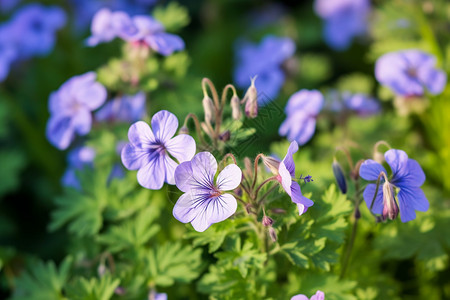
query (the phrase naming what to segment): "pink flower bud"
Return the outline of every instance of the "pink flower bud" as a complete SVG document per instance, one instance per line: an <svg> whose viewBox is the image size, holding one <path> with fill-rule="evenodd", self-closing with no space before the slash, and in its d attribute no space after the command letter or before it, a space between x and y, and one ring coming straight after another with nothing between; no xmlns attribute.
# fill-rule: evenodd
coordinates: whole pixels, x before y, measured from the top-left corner
<svg viewBox="0 0 450 300"><path fill-rule="evenodd" d="M202 101L202 106L203 104L205 122L209 124L211 124L211 122L213 119L214 112L215 110L214 105L211 98L208 96L206 94Z"/></svg>
<svg viewBox="0 0 450 300"><path fill-rule="evenodd" d="M231 101L232 117L234 120L238 120L241 118L242 114L240 105L240 101L238 97L235 95L234 94L231 100Z"/></svg>
<svg viewBox="0 0 450 300"><path fill-rule="evenodd" d="M252 118L256 118L258 114L257 92L257 90L254 84L256 77L254 77L251 81L251 85L248 89L244 97L245 107L245 113L247 117Z"/></svg>

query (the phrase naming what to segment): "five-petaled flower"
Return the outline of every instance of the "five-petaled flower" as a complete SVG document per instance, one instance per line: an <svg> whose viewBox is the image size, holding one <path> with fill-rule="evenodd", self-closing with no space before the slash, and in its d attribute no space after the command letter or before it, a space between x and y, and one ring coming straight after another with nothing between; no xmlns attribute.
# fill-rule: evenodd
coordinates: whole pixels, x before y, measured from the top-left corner
<svg viewBox="0 0 450 300"><path fill-rule="evenodd" d="M75 137L75 133L81 136L88 134L91 130L92 120L91 112L101 106L106 99L107 95L105 87L96 81L96 75L93 71L85 74L73 77L67 81L55 92L50 95L49 104L49 108L51 116L47 124L46 135L50 142L56 147L62 150L67 148Z"/></svg>
<svg viewBox="0 0 450 300"><path fill-rule="evenodd" d="M364 161L360 168L360 175L363 179L373 181L380 179L379 189L373 202L377 185L373 183L367 186L363 194L364 199L369 209L372 207L372 212L376 214L382 214L384 218L390 217L391 219L395 218L398 211L397 203L395 201L395 189L399 189L397 195L402 222L410 221L416 218L415 210L422 211L427 211L429 207L429 203L424 193L420 187L425 182L425 174L417 161L408 158L408 155L403 150L390 149L385 154L385 160L389 165L393 174L391 179L387 180L387 173L384 167L380 164L371 159Z"/></svg>
<svg viewBox="0 0 450 300"><path fill-rule="evenodd" d="M380 83L389 87L396 94L400 96L410 97L415 96L422 96L426 90L431 94L436 95L441 93L445 87L447 79L445 72L436 68L436 61L435 57L419 50L404 50L402 51L388 53L382 56L377 60L375 68L375 74L376 78Z"/></svg>
<svg viewBox="0 0 450 300"><path fill-rule="evenodd" d="M287 117L285 121L281 125L279 129L279 134L282 136L287 136L288 140L295 141L301 146L310 140L314 134L316 125L316 119L323 106L324 99L321 93L316 90L300 90L292 95L288 101L285 110Z"/></svg>
<svg viewBox="0 0 450 300"><path fill-rule="evenodd" d="M199 152L191 161L182 163L176 168L175 175L176 186L184 193L178 200L173 209L173 214L176 219L184 223L191 223L195 230L202 233L214 223L220 222L228 218L235 213L237 207L237 203L234 196L224 192L233 190L239 186L242 178L242 172L237 165L231 164L225 167L219 174L215 184L214 179L218 168L216 160L212 154L208 152Z"/></svg>
<svg viewBox="0 0 450 300"><path fill-rule="evenodd" d="M311 298L309 298L303 294L296 295L291 298L291 300L324 300L325 298L325 296L323 292L319 290L318 290L315 295L311 296Z"/></svg>
<svg viewBox="0 0 450 300"><path fill-rule="evenodd" d="M315 203L313 201L307 198L302 195L300 186L297 182L292 179L296 178L295 176L295 165L293 159L293 154L297 152L299 148L297 143L294 140L290 145L288 149L287 153L283 160L280 162L274 158L268 157L263 156L263 161L265 164L276 176L277 181L281 184L286 193L290 196L292 201L298 206L299 216L306 212L308 208L312 206Z"/></svg>
<svg viewBox="0 0 450 300"><path fill-rule="evenodd" d="M175 184L174 173L178 164L170 157L172 156L180 163L190 160L194 156L196 149L196 145L194 140L190 135L182 134L173 137L177 130L178 126L178 121L175 115L165 110L157 112L152 118L151 123L152 128L146 123L142 121L138 121L131 126L128 132L129 143L123 148L121 156L124 166L130 170L138 170L137 177L139 184L145 188L157 190L162 188L164 182L171 184Z"/></svg>

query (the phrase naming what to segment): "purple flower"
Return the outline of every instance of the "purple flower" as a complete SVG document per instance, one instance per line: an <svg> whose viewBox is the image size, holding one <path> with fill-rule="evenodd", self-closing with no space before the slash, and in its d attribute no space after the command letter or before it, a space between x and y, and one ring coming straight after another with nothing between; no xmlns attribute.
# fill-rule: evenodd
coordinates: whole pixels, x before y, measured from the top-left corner
<svg viewBox="0 0 450 300"><path fill-rule="evenodd" d="M0 25L0 82L4 80L8 75L10 70L10 66L17 57L17 50L12 43L12 37L8 29L8 25Z"/></svg>
<svg viewBox="0 0 450 300"><path fill-rule="evenodd" d="M298 144L302 145L309 141L314 134L316 123L316 119L323 106L324 99L321 93L316 90L300 90L292 95L288 101L285 111L287 115L286 120L281 125L279 129L279 134L282 136L287 136L288 140L298 142Z"/></svg>
<svg viewBox="0 0 450 300"><path fill-rule="evenodd" d="M143 118L146 114L145 101L146 103L145 95L142 91L134 95L124 95L116 98L106 103L101 109L96 112L95 117L98 121L108 121L135 122Z"/></svg>
<svg viewBox="0 0 450 300"><path fill-rule="evenodd" d="M130 17L125 13L120 11L116 12L111 12L111 10L105 8L98 11L94 16L92 21L91 28L92 35L87 39L86 44L89 46L95 46L100 43L109 42L118 37L125 38L133 35L137 33L137 29L133 23Z"/></svg>
<svg viewBox="0 0 450 300"><path fill-rule="evenodd" d="M320 291L317 291L315 295L311 296L311 298L309 298L306 296L302 294L297 295L292 297L291 300L324 300L325 298L325 296L323 292L319 290Z"/></svg>
<svg viewBox="0 0 450 300"><path fill-rule="evenodd" d="M307 198L303 196L301 192L300 185L296 181L292 180L295 179L295 165L293 159L293 155L299 150L298 145L294 140L289 147L286 155L279 165L278 170L277 179L281 184L286 193L290 196L292 201L297 204L299 211L299 216L306 212L308 208L312 206L314 202Z"/></svg>
<svg viewBox="0 0 450 300"><path fill-rule="evenodd" d="M173 137L177 130L178 126L178 121L175 115L165 110L162 110L155 114L151 121L152 130L147 123L140 121L133 124L128 131L128 137L130 142L123 148L121 156L124 166L130 170L138 170L137 177L139 184L145 188L157 190L162 188L164 182L171 184L175 184L175 180L174 175L177 164L171 157L175 158L180 163L190 160L194 156L196 149L196 145L194 140L190 135L182 134Z"/></svg>
<svg viewBox="0 0 450 300"><path fill-rule="evenodd" d="M381 107L379 102L375 99L364 94L344 94L344 103L346 107L350 110L355 112L361 117L366 117L380 113Z"/></svg>
<svg viewBox="0 0 450 300"><path fill-rule="evenodd" d="M399 190L397 194L402 222L410 221L416 218L415 210L422 211L427 211L429 207L429 203L425 195L420 187L425 181L425 175L419 164L414 159L409 159L407 154L403 150L390 149L385 154L385 160L389 165L393 174L388 182L387 177L382 175L377 195L372 208L372 212L376 214L382 214L384 218L390 217L391 219L395 218L398 211L397 203L395 201L395 190ZM373 160L369 159L364 162L360 168L360 175L364 180L376 181L382 172L387 173L384 167ZM370 209L375 194L376 184L372 183L367 186L363 194L364 199L369 209Z"/></svg>
<svg viewBox="0 0 450 300"><path fill-rule="evenodd" d="M72 77L67 81L55 92L50 95L49 104L49 110L51 115L47 125L46 135L50 142L56 147L60 149L66 149L70 144L74 138L76 133L81 136L89 133L91 129L92 119L91 112L101 106L106 99L107 95L106 89L99 83L95 81L97 75L93 72L89 72L82 75Z"/></svg>
<svg viewBox="0 0 450 300"><path fill-rule="evenodd" d="M18 11L15 14L10 23L10 29L15 37L15 41L14 42L21 56L25 58L36 55L39 56L47 55L54 47L56 35L56 31L62 28L66 22L66 14L62 9L56 6L51 6L47 7L34 3L23 7Z"/></svg>
<svg viewBox="0 0 450 300"><path fill-rule="evenodd" d="M11 11L20 1L21 0L4 0L0 1L0 14L3 13L7 13Z"/></svg>
<svg viewBox="0 0 450 300"><path fill-rule="evenodd" d="M314 8L317 14L325 21L324 34L325 42L331 47L336 50L344 50L349 47L353 38L364 34L367 32L368 18L370 11L370 0L336 0L332 1L328 0L316 0L314 4Z"/></svg>
<svg viewBox="0 0 450 300"><path fill-rule="evenodd" d="M139 15L132 18L133 22L137 29L137 33L125 39L131 42L142 42L149 46L153 50L165 56L171 55L175 51L183 50L185 47L184 41L178 36L173 34L166 33L163 25L155 19L149 16Z"/></svg>
<svg viewBox="0 0 450 300"><path fill-rule="evenodd" d="M175 179L177 187L184 193L178 200L174 207L173 212L174 217L181 222L186 223L190 222L196 231L203 232L213 224L220 222L228 218L235 213L237 206L236 198L229 194L223 192L233 190L238 187L242 179L242 173L239 167L235 164L231 164L225 167L219 174L215 185L214 178L217 172L217 164L216 160L212 154L208 152L200 152L193 157L192 161L182 163L175 169Z"/></svg>
<svg viewBox="0 0 450 300"><path fill-rule="evenodd" d="M441 93L445 87L447 79L444 72L436 68L436 61L435 57L419 50L404 50L402 51L388 53L382 56L377 60L375 68L375 76L380 83L387 86L394 91L394 93L400 96L422 96L426 90L431 94L436 95Z"/></svg>
<svg viewBox="0 0 450 300"><path fill-rule="evenodd" d="M93 161L96 155L95 150L91 147L84 146L76 148L69 152L68 157L68 167L65 172L61 180L62 184L67 187L72 187L76 189L81 189L80 183L76 175L76 171L88 166L91 167L93 166Z"/></svg>
<svg viewBox="0 0 450 300"><path fill-rule="evenodd" d="M183 40L177 35L166 33L163 25L152 17L143 15L138 15L131 18L129 15L122 11L112 12L108 9L102 9L94 17L91 28L92 32L92 36L87 41L88 46L94 46L103 42L108 42L112 40L116 37L119 37L126 41L136 43L142 43L159 53L166 56L170 55L175 51L183 50L185 46Z"/></svg>
<svg viewBox="0 0 450 300"><path fill-rule="evenodd" d="M258 97L258 101L259 105L263 105L274 99L278 94L285 80L285 75L281 68L282 63L294 54L296 47L294 42L289 38L282 38L269 35L264 38L258 46L248 42L238 42L236 49L237 55L237 61L234 73L234 82L241 88L247 88L251 83L251 78L258 76L255 83L257 91L264 95L264 97Z"/></svg>

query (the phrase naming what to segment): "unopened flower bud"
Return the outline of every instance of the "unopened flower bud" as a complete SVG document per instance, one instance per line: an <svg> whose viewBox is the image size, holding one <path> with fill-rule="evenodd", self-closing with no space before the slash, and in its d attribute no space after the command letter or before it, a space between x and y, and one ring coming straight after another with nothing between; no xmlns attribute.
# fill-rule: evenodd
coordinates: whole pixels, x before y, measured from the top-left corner
<svg viewBox="0 0 450 300"><path fill-rule="evenodd" d="M274 175L278 175L279 171L278 171L280 163L281 162L277 159L269 156L262 155L262 160L264 164Z"/></svg>
<svg viewBox="0 0 450 300"><path fill-rule="evenodd" d="M274 227L269 227L269 235L272 241L275 242L277 241L277 236L276 231L272 228Z"/></svg>
<svg viewBox="0 0 450 300"><path fill-rule="evenodd" d="M285 214L286 212L286 210L279 208L274 208L270 210L272 213L279 214Z"/></svg>
<svg viewBox="0 0 450 300"><path fill-rule="evenodd" d="M229 130L227 130L223 132L219 135L219 139L224 142L225 142L230 140L231 134Z"/></svg>
<svg viewBox="0 0 450 300"><path fill-rule="evenodd" d="M357 207L355 210L354 215L355 219L360 219L361 215L360 209Z"/></svg>
<svg viewBox="0 0 450 300"><path fill-rule="evenodd" d="M177 133L182 134L189 134L189 128L188 130L187 126L183 125L179 130L179 132Z"/></svg>
<svg viewBox="0 0 450 300"><path fill-rule="evenodd" d="M231 99L231 101L232 117L234 120L238 120L240 119L242 114L240 105L240 101L237 95L233 95L233 96Z"/></svg>
<svg viewBox="0 0 450 300"><path fill-rule="evenodd" d="M262 220L262 224L267 227L268 226L272 226L272 225L274 222L274 220L269 217L268 217L265 215L264 215Z"/></svg>
<svg viewBox="0 0 450 300"><path fill-rule="evenodd" d="M251 85L248 89L244 97L245 105L245 113L247 117L252 118L256 118L258 114L257 92L257 90L254 84L256 77L254 77L251 81Z"/></svg>
<svg viewBox="0 0 450 300"><path fill-rule="evenodd" d="M234 192L237 196L241 197L243 193L242 189L239 187L235 189Z"/></svg>
<svg viewBox="0 0 450 300"><path fill-rule="evenodd" d="M102 263L98 266L97 271L97 272L99 276L100 277L104 276L107 270L106 266Z"/></svg>
<svg viewBox="0 0 450 300"><path fill-rule="evenodd" d="M337 184L339 188L343 194L346 194L347 190L347 185L345 176L341 167L339 163L335 160L334 160L332 164L332 168L334 176L336 180Z"/></svg>
<svg viewBox="0 0 450 300"><path fill-rule="evenodd" d="M120 295L124 295L126 291L125 288L124 288L120 286L118 287L114 290L114 292L115 294Z"/></svg>
<svg viewBox="0 0 450 300"><path fill-rule="evenodd" d="M383 185L383 210L382 214L384 219L388 218L392 220L394 219L398 216L399 210L399 209L394 197L394 190L393 185L386 181Z"/></svg>
<svg viewBox="0 0 450 300"><path fill-rule="evenodd" d="M210 128L212 128L205 123L206 122L202 122L201 125L202 128L205 133L211 137L212 135L213 137L213 133Z"/></svg>
<svg viewBox="0 0 450 300"><path fill-rule="evenodd" d="M206 94L202 101L202 103L204 111L205 122L211 124L212 118L213 120L214 110L214 105L211 98L208 96Z"/></svg>

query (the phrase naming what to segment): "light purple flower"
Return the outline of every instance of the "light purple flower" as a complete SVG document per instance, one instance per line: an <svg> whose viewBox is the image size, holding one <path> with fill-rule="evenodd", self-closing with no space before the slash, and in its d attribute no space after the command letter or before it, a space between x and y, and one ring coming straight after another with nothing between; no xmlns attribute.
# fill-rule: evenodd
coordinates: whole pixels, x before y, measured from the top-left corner
<svg viewBox="0 0 450 300"><path fill-rule="evenodd" d="M315 203L302 195L300 186L297 181L292 180L295 179L295 164L293 160L293 155L299 150L297 142L293 141L289 147L286 155L279 165L278 170L277 179L281 184L286 193L290 196L292 201L297 204L299 211L299 216L306 212L308 208L312 206Z"/></svg>
<svg viewBox="0 0 450 300"><path fill-rule="evenodd" d="M126 13L119 11L115 12L111 12L111 10L105 8L100 10L94 15L91 26L91 31L92 35L87 39L86 44L89 46L95 46L101 43L113 41L112 40L117 37L126 38L133 35L137 33L137 29L131 19Z"/></svg>
<svg viewBox="0 0 450 300"><path fill-rule="evenodd" d="M140 92L134 95L126 95L120 96L106 103L101 109L96 112L95 116L96 120L101 121L107 121L111 122L113 121L130 122L135 122L143 118L146 114L146 109L145 105L146 101L144 92Z"/></svg>
<svg viewBox="0 0 450 300"><path fill-rule="evenodd" d="M26 58L33 56L41 56L46 55L53 49L56 39L56 32L64 26L66 22L66 14L60 7L54 6L50 6L46 7L36 3L33 3L25 6L15 13L10 23L9 29L13 32L15 39L14 43L22 58Z"/></svg>
<svg viewBox="0 0 450 300"><path fill-rule="evenodd" d="M18 55L17 49L14 46L13 41L12 43L13 37L11 36L11 32L8 28L8 25L0 25L0 82L4 80L8 76L10 69L11 65L17 57Z"/></svg>
<svg viewBox="0 0 450 300"><path fill-rule="evenodd" d="M323 292L319 290L320 291L317 291L315 295L311 296L311 298L309 298L306 296L302 294L297 295L292 297L291 300L324 300L325 298L325 296Z"/></svg>
<svg viewBox="0 0 450 300"><path fill-rule="evenodd" d="M96 81L96 75L93 71L81 75L73 77L67 81L56 91L50 95L49 104L50 118L47 124L46 134L49 141L56 147L60 149L66 149L70 144L74 138L76 133L81 136L88 134L91 130L92 118L91 112L101 106L106 99L107 95L105 87Z"/></svg>
<svg viewBox="0 0 450 300"><path fill-rule="evenodd" d="M80 183L76 175L76 171L84 168L85 167L92 167L94 159L96 155L95 151L92 147L85 146L79 147L74 149L69 152L68 157L68 167L65 172L61 180L62 184L67 187L72 187L76 189L81 189Z"/></svg>
<svg viewBox="0 0 450 300"><path fill-rule="evenodd" d="M429 203L425 195L420 187L425 181L425 175L419 164L414 159L409 159L407 154L403 150L390 149L385 154L385 159L390 167L393 174L391 179L387 183L382 176L377 195L372 208L372 212L376 214L381 214L386 218L388 213L393 212L397 207L394 190L399 190L397 194L402 222L410 221L416 218L415 210L422 211L427 211L429 207ZM377 180L381 172L387 173L384 167L370 158L361 165L359 173L363 179L373 181ZM368 208L370 209L377 185L373 183L368 185L364 191L363 196Z"/></svg>
<svg viewBox="0 0 450 300"><path fill-rule="evenodd" d="M285 111L287 115L286 120L281 125L279 129L279 134L282 136L287 136L288 140L295 141L301 146L310 140L314 134L316 125L316 119L323 106L324 99L321 93L316 90L300 90L292 95L288 101Z"/></svg>
<svg viewBox="0 0 450 300"><path fill-rule="evenodd" d="M436 68L436 61L435 57L419 50L406 50L388 53L382 56L377 60L375 68L375 76L380 83L389 87L396 94L402 96L422 96L427 91L431 94L436 95L441 93L445 87L447 79L445 72Z"/></svg>
<svg viewBox="0 0 450 300"><path fill-rule="evenodd" d="M133 22L137 29L137 33L125 39L131 42L142 42L149 46L153 50L165 56L171 55L175 51L183 50L185 47L184 41L180 37L176 35L164 32L164 26L159 22L155 19L149 16L139 15L132 18Z"/></svg>
<svg viewBox="0 0 450 300"><path fill-rule="evenodd" d="M241 88L247 88L251 83L251 78L258 76L255 83L257 91L264 96L258 97L258 104L262 105L266 104L275 98L278 94L285 80L285 75L281 68L282 63L294 54L296 47L294 42L289 38L272 36L270 35L264 38L259 45L254 44L247 42L238 42L236 46L237 60L234 75L234 82Z"/></svg>
<svg viewBox="0 0 450 300"><path fill-rule="evenodd" d="M361 117L366 117L377 114L381 111L381 107L378 101L373 98L368 96L364 94L344 94L344 103L346 107L350 110L355 112Z"/></svg>
<svg viewBox="0 0 450 300"><path fill-rule="evenodd" d="M208 152L199 152L191 161L182 163L176 168L175 175L176 186L184 193L178 200L174 207L173 212L174 217L181 222L186 223L190 222L195 230L199 232L203 232L213 224L220 222L228 218L235 213L237 206L236 199L230 194L224 193L238 187L242 178L242 173L239 167L235 164L231 164L225 167L219 174L215 184L214 179L217 172L217 164L216 160L212 154Z"/></svg>
<svg viewBox="0 0 450 300"><path fill-rule="evenodd" d="M21 0L3 0L1 1L0 2L0 14L5 13L7 13L14 9L14 7L16 7Z"/></svg>
<svg viewBox="0 0 450 300"><path fill-rule="evenodd" d="M365 34L368 28L368 19L370 11L370 0L316 0L314 4L314 8L317 14L325 21L324 34L325 42L331 47L336 50L344 50L349 47L353 38Z"/></svg>
<svg viewBox="0 0 450 300"><path fill-rule="evenodd" d="M142 121L137 122L132 125L128 132L129 143L123 148L121 156L122 162L127 169L132 170L138 170L137 177L139 184L145 188L157 190L162 188L164 182L171 184L175 184L175 180L174 175L177 164L171 157L175 158L180 163L190 160L194 156L196 149L196 145L194 140L190 135L182 134L173 137L177 130L178 126L178 121L175 115L165 110L157 112L152 118L151 123L152 128L146 123Z"/></svg>

